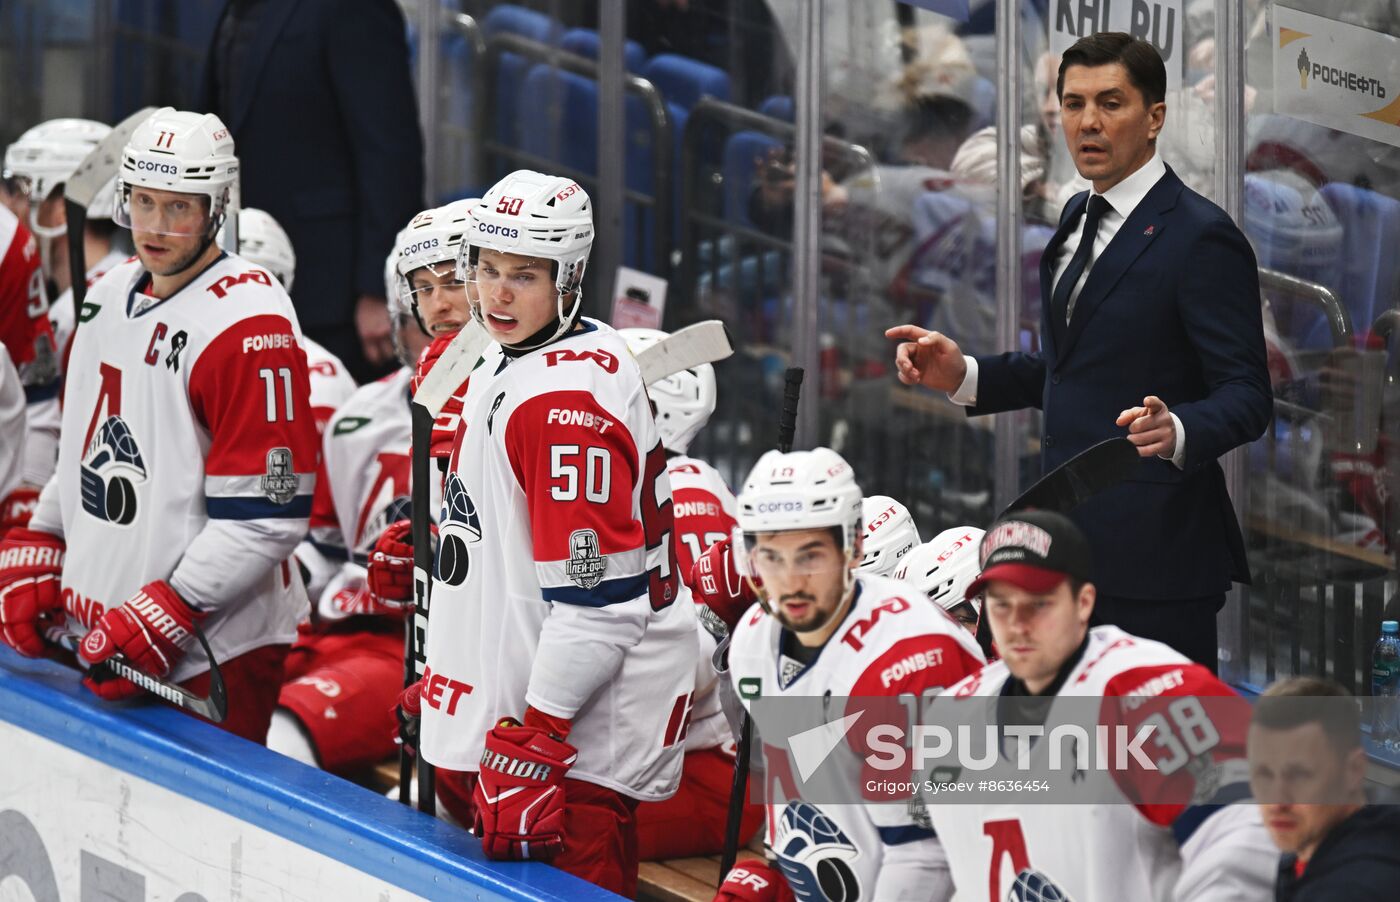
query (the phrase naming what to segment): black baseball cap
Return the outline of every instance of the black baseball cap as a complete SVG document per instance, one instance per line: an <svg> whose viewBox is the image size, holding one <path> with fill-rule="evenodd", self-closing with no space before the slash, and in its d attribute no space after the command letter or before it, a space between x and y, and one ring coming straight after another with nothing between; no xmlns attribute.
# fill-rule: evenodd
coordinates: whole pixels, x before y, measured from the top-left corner
<svg viewBox="0 0 1400 902"><path fill-rule="evenodd" d="M980 545L981 572L968 588L964 596L970 600L981 594L991 581L1007 581L1032 594L1050 592L1066 579L1089 581L1092 574L1092 560L1088 541L1076 525L1064 515L1047 511L1025 511L1005 516L988 529Z"/></svg>

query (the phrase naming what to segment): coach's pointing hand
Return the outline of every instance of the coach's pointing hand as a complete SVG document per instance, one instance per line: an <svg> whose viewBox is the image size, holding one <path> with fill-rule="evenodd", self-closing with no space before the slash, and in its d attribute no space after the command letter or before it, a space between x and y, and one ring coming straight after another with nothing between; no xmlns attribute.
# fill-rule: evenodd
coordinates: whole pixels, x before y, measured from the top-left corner
<svg viewBox="0 0 1400 902"><path fill-rule="evenodd" d="M1140 457L1146 458L1156 456L1171 459L1176 450L1177 438L1175 424L1165 403L1155 396L1147 396L1141 406L1130 408L1122 411L1116 421L1116 425L1128 427L1128 439L1137 446Z"/></svg>
<svg viewBox="0 0 1400 902"><path fill-rule="evenodd" d="M938 332L934 332L912 325L902 325L886 330L886 338L900 342L897 348L895 361L899 380L907 385L921 384L931 389L952 393L960 387L967 373L967 364L957 342Z"/></svg>

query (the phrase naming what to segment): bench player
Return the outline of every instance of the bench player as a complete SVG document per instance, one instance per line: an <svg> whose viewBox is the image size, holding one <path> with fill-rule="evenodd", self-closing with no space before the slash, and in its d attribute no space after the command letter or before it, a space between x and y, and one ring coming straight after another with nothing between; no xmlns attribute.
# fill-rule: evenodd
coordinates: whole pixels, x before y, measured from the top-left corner
<svg viewBox="0 0 1400 902"><path fill-rule="evenodd" d="M594 233L588 194L570 180L521 169L496 184L477 207L458 268L477 290L472 314L503 347L503 361L472 374L446 477L424 680L418 684L422 716L420 752L435 767L476 775L471 811L452 811L462 823L474 823L486 854L492 858L545 860L603 887L632 896L638 875L635 806L671 796L679 783L696 656L695 615L681 595L666 461L637 366L623 339L607 326L580 316L581 283Z"/></svg>
<svg viewBox="0 0 1400 902"><path fill-rule="evenodd" d="M215 242L239 167L227 129L217 117L163 108L138 127L122 153L114 220L132 230L138 258L109 271L88 294L70 357L57 471L45 487L29 528L11 530L0 549L0 615L5 641L26 655L43 654L45 629L62 625L80 637L79 658L91 666L120 651L140 669L171 679L202 695L208 688L208 663L192 632L200 624L223 671L231 705L223 729L263 742L281 682L282 664L307 598L289 557L307 528L317 454L299 327L289 297L266 270L220 250ZM88 677L83 684L106 700L139 692L129 681Z"/></svg>
<svg viewBox="0 0 1400 902"><path fill-rule="evenodd" d="M305 566L316 612L288 656L286 677L268 746L333 772L346 774L382 761L394 753L395 701L402 689L404 658L404 615L411 600L411 547L406 547L402 572L376 568L373 553L391 526L405 531L411 508L411 383L417 362L433 335L454 333L470 315L464 286L455 277L455 262L474 199L424 211L400 232L386 266L386 289L400 370L356 390L332 417L322 439L322 467L313 504L310 539L298 549L297 558ZM440 492L432 490L433 503L440 503Z"/></svg>
<svg viewBox="0 0 1400 902"><path fill-rule="evenodd" d="M768 452L756 464L739 496L739 516L748 564L760 602L737 622L729 654L730 678L750 712L756 698L924 696L956 683L984 664L972 635L900 581L858 572L863 534L861 493L848 464L834 450L820 449L787 453ZM908 805L884 800L839 805L801 799L783 752L765 744L767 841L777 865L750 860L738 864L720 886L719 898L759 900L782 899L785 887L801 899L948 899L952 892L943 846ZM765 722L755 715L756 736L763 737Z"/></svg>
<svg viewBox="0 0 1400 902"><path fill-rule="evenodd" d="M1170 899L1179 902L1271 899L1277 857L1254 804L1222 804L1248 799L1248 766L1244 759L1248 707L1208 670L1161 643L1132 636L1113 626L1088 627L1096 595L1087 540L1069 518L1046 511L1011 514L989 528L981 544L982 573L966 590L966 598L986 592L983 612L1002 658L948 690L950 698L1082 697L1100 702L1100 724L1141 723L1152 717L1158 729L1144 748L1154 767L1103 776L1121 791L1120 803L1040 804L1030 794L1021 804L962 802L929 807L934 826L945 845L959 899ZM1100 776L1086 770L1079 784L1087 788ZM1235 699L1243 716L1221 717Z"/></svg>

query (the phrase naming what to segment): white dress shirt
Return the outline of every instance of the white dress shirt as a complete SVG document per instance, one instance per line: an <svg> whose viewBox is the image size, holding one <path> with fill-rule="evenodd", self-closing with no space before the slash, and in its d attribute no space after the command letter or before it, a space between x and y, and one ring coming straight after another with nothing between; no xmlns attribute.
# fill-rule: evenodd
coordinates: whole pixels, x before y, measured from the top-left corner
<svg viewBox="0 0 1400 902"><path fill-rule="evenodd" d="M1072 316L1079 295L1096 261L1115 236L1126 219L1166 172L1165 164L1155 153L1144 165L1102 194L1109 206L1099 220L1090 257L1078 282L1072 289L1067 303L1067 322ZM1082 213L1074 228L1058 248L1052 285L1057 283L1068 267L1082 239ZM975 358L965 355L967 373L960 387L948 396L953 402L962 406L975 406L977 395L978 364ZM1170 460L1180 469L1184 464L1185 432L1176 414L1168 412L1175 426L1176 446Z"/></svg>

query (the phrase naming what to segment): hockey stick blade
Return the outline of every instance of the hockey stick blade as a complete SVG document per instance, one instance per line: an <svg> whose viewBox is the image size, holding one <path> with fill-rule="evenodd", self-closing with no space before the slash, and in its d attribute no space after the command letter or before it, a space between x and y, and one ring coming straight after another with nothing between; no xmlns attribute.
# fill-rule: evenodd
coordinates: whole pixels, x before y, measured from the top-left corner
<svg viewBox="0 0 1400 902"><path fill-rule="evenodd" d="M649 386L667 377L694 367L723 360L732 355L734 351L727 329L720 320L708 320L683 328L639 352L636 357L645 385Z"/></svg>
<svg viewBox="0 0 1400 902"><path fill-rule="evenodd" d="M1130 478L1137 471L1139 459L1138 448L1126 438L1119 437L1107 440L1090 447L1044 476L1014 501L1002 512L1002 516L1022 510L1037 509L1067 514L1086 501Z"/></svg>
<svg viewBox="0 0 1400 902"><path fill-rule="evenodd" d="M226 717L228 704L226 687L220 668L202 631L196 626L193 634L204 650L210 666L209 695L204 697L198 696L183 687L140 670L122 655L118 654L89 668L88 673L99 682L112 678L123 678L171 704L198 715L214 723L222 723ZM67 631L51 630L48 634L49 640L73 653L77 654L79 639Z"/></svg>
<svg viewBox="0 0 1400 902"><path fill-rule="evenodd" d="M423 408L435 419L446 403L467 379L479 363L492 342L484 328L474 320L469 320L454 338L424 378L413 398L413 403Z"/></svg>
<svg viewBox="0 0 1400 902"><path fill-rule="evenodd" d="M111 130L84 159L64 184L64 194L70 274L75 306L80 308L85 295L87 262L85 258L84 235L88 210L100 191L118 174L121 153L136 128L156 111L156 107L146 107L129 116Z"/></svg>

